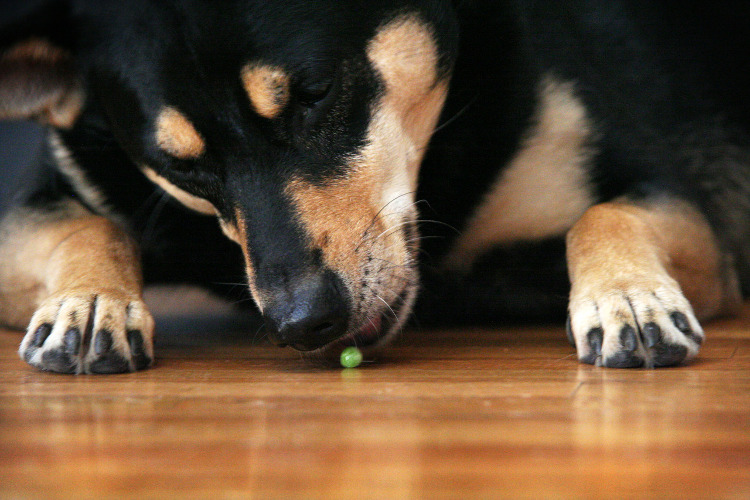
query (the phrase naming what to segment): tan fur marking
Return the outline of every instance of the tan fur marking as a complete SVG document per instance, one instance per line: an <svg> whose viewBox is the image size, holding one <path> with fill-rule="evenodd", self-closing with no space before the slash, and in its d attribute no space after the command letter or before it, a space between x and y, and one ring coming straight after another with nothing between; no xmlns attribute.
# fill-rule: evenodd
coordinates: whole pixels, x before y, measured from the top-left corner
<svg viewBox="0 0 750 500"><path fill-rule="evenodd" d="M325 265L337 273L355 301L354 320L362 328L374 315L381 314L398 296L405 296L400 321L408 314L416 292L416 276L412 268L413 262L411 249L417 244L405 238L409 221L414 220L414 207L399 208L395 202L385 206L380 203L384 171L368 165L362 165L345 178L340 178L324 186L315 185L300 179L295 179L288 185L287 192L292 199L299 217L309 236L311 249L321 249Z"/></svg>
<svg viewBox="0 0 750 500"><path fill-rule="evenodd" d="M403 234L404 223L415 218L414 199L419 165L447 94L447 81L437 79L437 51L430 29L415 16L403 16L382 27L368 45L367 56L384 81L385 90L379 102L374 106L367 136L367 145L350 162L346 176L337 178L322 186L313 184L298 178L289 183L287 191L312 242L313 247L322 249L327 265L338 272L353 295L362 286L363 272L370 257L408 274L403 268L410 259L408 248L414 242L407 242ZM396 294L406 283L405 276L396 276L396 271L392 271L394 282L386 285Z"/></svg>
<svg viewBox="0 0 750 500"><path fill-rule="evenodd" d="M740 303L740 294L734 270L727 267L711 230L704 218L689 203L669 201L662 204L638 205L625 202L596 205L589 209L568 234L568 263L571 280L576 291L589 288L597 288L605 284L610 290L654 290L659 277L666 273L677 282L699 319L734 310Z"/></svg>
<svg viewBox="0 0 750 500"><path fill-rule="evenodd" d="M31 39L14 46L0 56L0 118L18 119L35 117L44 123L61 128L71 128L79 115L84 103L84 95L81 85L74 72L74 66L70 54L40 39Z"/></svg>
<svg viewBox="0 0 750 500"><path fill-rule="evenodd" d="M186 192L155 172L153 169L143 166L142 170L148 178L181 203L192 210L209 215L217 215L218 211L211 202Z"/></svg>
<svg viewBox="0 0 750 500"><path fill-rule="evenodd" d="M419 168L431 135L437 122L448 91L448 80L438 80L438 56L431 29L415 15L404 15L381 27L367 46L367 55L373 67L377 69L385 84L385 91L380 102L374 109L368 134L368 144L361 153L361 166L369 165L383 170L383 182L377 188L382 193L378 203L388 204L392 211L406 211L414 200L412 195L404 196L415 191Z"/></svg>
<svg viewBox="0 0 750 500"><path fill-rule="evenodd" d="M354 281L359 274L364 255L356 251L367 231L376 236L384 231L386 218L380 218L373 223L379 207L379 186L382 182L382 172L375 168L363 167L355 170L348 176L321 187L297 178L288 184L287 190L297 209L299 215L312 240L314 248L325 248L324 255L328 265Z"/></svg>
<svg viewBox="0 0 750 500"><path fill-rule="evenodd" d="M248 246L247 225L244 215L239 209L235 209L235 213L236 225L231 225L220 219L221 225L224 231L231 239L239 244L242 250L245 262L246 274L249 289L254 300L261 313L266 302L266 298L262 291L256 286L256 275L250 255L250 250Z"/></svg>
<svg viewBox="0 0 750 500"><path fill-rule="evenodd" d="M182 113L171 107L167 107L162 109L156 121L156 140L159 147L169 154L181 159L194 159L200 157L205 151L205 142L193 125Z"/></svg>
<svg viewBox="0 0 750 500"><path fill-rule="evenodd" d="M239 245L243 246L243 242L238 228L235 224L233 224L220 217L219 219L220 227L225 236Z"/></svg>
<svg viewBox="0 0 750 500"><path fill-rule="evenodd" d="M245 89L256 112L264 118L271 119L276 117L288 103L290 94L289 85L289 77L281 68L253 63L249 63L241 70L241 78Z"/></svg>
<svg viewBox="0 0 750 500"><path fill-rule="evenodd" d="M592 131L583 106L574 95L572 85L549 78L543 84L536 125L516 156L502 173L468 224L447 261L449 267L466 268L481 254L496 245L518 241L531 241L564 234L594 201L586 168L591 152L588 146Z"/></svg>
<svg viewBox="0 0 750 500"><path fill-rule="evenodd" d="M80 167L71 151L67 148L59 134L55 131L51 131L48 137L48 141L55 159L59 171L67 177L78 195L90 207L94 208L97 213L105 215L110 219L122 225L126 224L123 217L111 208L105 195L98 187L89 180L85 171Z"/></svg>
<svg viewBox="0 0 750 500"><path fill-rule="evenodd" d="M448 79L438 80L438 55L431 29L414 15L406 15L396 19L380 29L368 45L367 53L368 58L381 75L386 85L386 89L381 105L375 113L371 134L383 145L404 136L409 141L398 140L400 153L406 157L409 188L414 188L420 163L443 106L448 90ZM403 168L397 162L395 168Z"/></svg>
<svg viewBox="0 0 750 500"><path fill-rule="evenodd" d="M7 217L0 228L0 317L0 321L18 328L24 328L29 321L33 312L47 296L57 293L93 289L109 291L128 298L139 298L142 286L138 256L134 243L118 228L106 219L91 214L73 202L60 206L54 213L20 210Z"/></svg>

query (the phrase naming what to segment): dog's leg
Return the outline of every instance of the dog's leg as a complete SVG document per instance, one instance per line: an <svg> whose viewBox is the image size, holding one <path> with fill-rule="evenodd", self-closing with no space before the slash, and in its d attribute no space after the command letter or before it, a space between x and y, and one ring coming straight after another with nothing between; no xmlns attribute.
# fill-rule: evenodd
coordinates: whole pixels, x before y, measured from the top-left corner
<svg viewBox="0 0 750 500"><path fill-rule="evenodd" d="M32 365L43 370L67 373L112 373L139 370L149 366L153 358L153 319L141 299L142 283L138 252L134 243L120 228L105 218L93 215L74 202L67 202L51 208L18 209L5 218L0 228L0 320L15 327L27 321L28 329L19 349L20 356Z"/></svg>
<svg viewBox="0 0 750 500"><path fill-rule="evenodd" d="M672 199L634 203L623 201L592 206L570 231L567 237L568 266L572 285L569 307L569 332L577 348L579 358L582 362L612 367L649 367L675 365L696 356L704 336L697 318L706 318L726 311L740 304L740 294L734 271L724 258L711 229L701 214L689 203Z"/></svg>

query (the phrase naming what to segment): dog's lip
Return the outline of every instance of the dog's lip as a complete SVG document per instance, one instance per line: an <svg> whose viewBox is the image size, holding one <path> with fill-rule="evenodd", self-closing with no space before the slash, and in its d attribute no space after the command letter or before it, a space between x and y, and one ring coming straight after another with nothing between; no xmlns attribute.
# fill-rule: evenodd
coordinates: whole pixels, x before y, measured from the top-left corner
<svg viewBox="0 0 750 500"><path fill-rule="evenodd" d="M367 319L359 329L349 333L338 339L333 341L320 349L320 351L337 355L342 350L347 347L356 347L361 350L372 350L377 348L382 341L386 338L393 327L399 323L400 314L402 309L405 305L408 292L404 291L395 301L386 307L384 311L380 311Z"/></svg>
<svg viewBox="0 0 750 500"><path fill-rule="evenodd" d="M323 352L327 352L333 350L338 350L352 346L364 349L371 347L378 343L390 326L383 313L368 319L365 323L359 330L345 334L345 335L334 340L323 346L316 349L309 349L302 345L280 343L276 345L281 348L290 347L302 353L311 353L316 351Z"/></svg>
<svg viewBox="0 0 750 500"><path fill-rule="evenodd" d="M388 322L384 320L383 313L371 319L368 319L365 324L360 330L341 339L340 342L346 346L364 347L368 347L375 344L380 340L383 329L383 324Z"/></svg>

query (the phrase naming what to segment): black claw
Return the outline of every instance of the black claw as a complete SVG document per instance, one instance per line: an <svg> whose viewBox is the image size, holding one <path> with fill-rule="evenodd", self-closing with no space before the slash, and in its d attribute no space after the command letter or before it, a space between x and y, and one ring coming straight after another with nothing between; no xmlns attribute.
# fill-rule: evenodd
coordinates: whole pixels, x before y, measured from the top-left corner
<svg viewBox="0 0 750 500"><path fill-rule="evenodd" d="M94 351L98 358L88 366L88 372L103 374L130 372L130 367L128 359L120 353L112 349L113 345L113 335L111 331L104 329L98 330L94 343Z"/></svg>
<svg viewBox="0 0 750 500"><path fill-rule="evenodd" d="M129 372L130 368L128 360L120 354L116 352L109 352L92 363L89 367L89 371L92 373L105 374Z"/></svg>
<svg viewBox="0 0 750 500"><path fill-rule="evenodd" d="M659 367L671 366L679 364L686 358L688 351L687 347L677 344L659 344L654 350L654 366Z"/></svg>
<svg viewBox="0 0 750 500"><path fill-rule="evenodd" d="M674 311L670 316L674 325L683 333L687 334L692 332L687 316L683 313L678 311Z"/></svg>
<svg viewBox="0 0 750 500"><path fill-rule="evenodd" d="M96 355L100 356L110 351L113 343L112 333L105 329L101 329L97 334L94 344L94 351Z"/></svg>
<svg viewBox="0 0 750 500"><path fill-rule="evenodd" d="M686 315L683 313L676 311L671 314L670 316L675 326L688 338L700 346L703 342L703 337L692 330Z"/></svg>
<svg viewBox="0 0 750 500"><path fill-rule="evenodd" d="M661 329L657 324L653 322L648 322L642 329L642 335L644 343L647 348L653 348L662 342L662 334Z"/></svg>
<svg viewBox="0 0 750 500"><path fill-rule="evenodd" d="M48 323L44 323L37 328L34 333L32 340L31 345L35 347L41 347L44 343L50 334L52 330L52 325Z"/></svg>
<svg viewBox="0 0 750 500"><path fill-rule="evenodd" d="M692 331L684 333L686 334L684 335L689 339L696 343L698 346L702 345L703 341L704 340L702 336Z"/></svg>
<svg viewBox="0 0 750 500"><path fill-rule="evenodd" d="M141 332L138 330L131 330L127 332L128 343L130 347L131 353L134 357L144 353L144 341Z"/></svg>
<svg viewBox="0 0 750 500"><path fill-rule="evenodd" d="M624 350L631 353L637 350L638 346L637 333L635 329L630 325L626 324L622 328L620 332L620 342Z"/></svg>
<svg viewBox="0 0 750 500"><path fill-rule="evenodd" d="M64 352L72 356L78 356L80 351L81 341L81 336L80 332L78 328L71 328L65 332L63 343L63 348Z"/></svg>
<svg viewBox="0 0 750 500"><path fill-rule="evenodd" d="M30 347L25 350L23 354L23 358L25 362L30 363L34 355L38 350L37 348Z"/></svg>
<svg viewBox="0 0 750 500"><path fill-rule="evenodd" d="M570 344L574 346L575 346L575 341L572 330L571 319L569 315L568 315L566 323L566 330L567 338Z"/></svg>
<svg viewBox="0 0 750 500"><path fill-rule="evenodd" d="M588 342L591 347L592 351L596 353L596 355L601 355L603 342L603 330L601 327L597 327L590 330L587 335Z"/></svg>
<svg viewBox="0 0 750 500"><path fill-rule="evenodd" d="M143 354L142 356L134 357L134 362L135 370L143 370L151 366L153 359L147 355Z"/></svg>
<svg viewBox="0 0 750 500"><path fill-rule="evenodd" d="M152 359L145 353L144 346L144 341L142 334L139 330L132 330L127 332L128 340L132 356L136 370L141 370L146 368L151 365Z"/></svg>
<svg viewBox="0 0 750 500"><path fill-rule="evenodd" d="M51 371L61 373L75 373L77 364L76 359L71 357L68 353L61 349L53 349L43 352L42 357L41 364L39 368L46 371Z"/></svg>
<svg viewBox="0 0 750 500"><path fill-rule="evenodd" d="M579 358L581 362L589 364L595 364L597 359L601 356L603 340L603 329L600 327L590 329L586 337L590 348L589 353Z"/></svg>
<svg viewBox="0 0 750 500"><path fill-rule="evenodd" d="M583 363L592 365L596 365L597 359L600 359L597 355L592 352L590 352L590 353L584 356L579 357L579 361Z"/></svg>
<svg viewBox="0 0 750 500"><path fill-rule="evenodd" d="M645 362L644 359L638 356L632 351L625 351L623 350L605 359L603 363L604 366L612 368L635 368L644 366Z"/></svg>

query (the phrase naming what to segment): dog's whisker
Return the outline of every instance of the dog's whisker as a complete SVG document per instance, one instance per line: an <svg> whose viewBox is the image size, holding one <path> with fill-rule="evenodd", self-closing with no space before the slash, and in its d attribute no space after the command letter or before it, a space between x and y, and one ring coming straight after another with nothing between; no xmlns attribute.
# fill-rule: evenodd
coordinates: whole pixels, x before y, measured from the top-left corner
<svg viewBox="0 0 750 500"><path fill-rule="evenodd" d="M420 223L430 223L446 227L454 231L457 235L461 235L461 232L453 226L447 223L441 221L425 219L418 219L416 220L408 220L388 228L376 236L373 236L363 239L355 249L355 251L359 249L363 243L373 243L385 237L389 234L411 224ZM441 235L420 235L419 237L410 239L403 241L407 244L419 241L430 239L445 238Z"/></svg>
<svg viewBox="0 0 750 500"><path fill-rule="evenodd" d="M256 331L253 336L253 339L251 343L253 345L257 345L257 343L264 340L268 337L268 333L264 333L260 338L258 338L258 334L265 331L266 325L265 321Z"/></svg>
<svg viewBox="0 0 750 500"><path fill-rule="evenodd" d="M461 236L462 232L452 225L442 221L426 219L417 219L414 223L421 224L434 224L442 226L452 230L457 234L455 235Z"/></svg>
<svg viewBox="0 0 750 500"><path fill-rule="evenodd" d="M409 264L397 264L390 260L382 258L376 257L372 257L373 261L382 262L390 265L394 267L402 268L411 269L412 266Z"/></svg>
<svg viewBox="0 0 750 500"><path fill-rule="evenodd" d="M388 234L392 232L400 229L403 227L413 224L413 221L409 220L395 225L387 229L376 236L371 238L372 241L376 241Z"/></svg>
<svg viewBox="0 0 750 500"><path fill-rule="evenodd" d="M479 94L477 94L450 118L441 124L438 125L433 131L431 135L434 135L440 131L447 127L463 115L479 98Z"/></svg>
<svg viewBox="0 0 750 500"><path fill-rule="evenodd" d="M403 193L393 198L385 204L381 208L373 217L373 219L369 227L365 230L363 234L366 234L369 230L378 220L384 210L392 203L404 196L412 195L416 192L409 192Z"/></svg>
<svg viewBox="0 0 750 500"><path fill-rule="evenodd" d="M378 294L374 292L375 297L384 303L387 308L391 313L396 320L398 319L398 315L397 314L392 308L389 303Z"/></svg>
<svg viewBox="0 0 750 500"><path fill-rule="evenodd" d="M431 235L429 236L421 236L416 238L412 238L398 242L394 242L382 248L383 251L386 252L396 247L400 247L402 243L408 251L420 251L422 245L414 244L424 240L440 239L444 239L445 236Z"/></svg>
<svg viewBox="0 0 750 500"><path fill-rule="evenodd" d="M145 249L149 248L150 245L156 231L157 223L159 218L168 202L170 197L168 193L161 191L159 198L151 211L142 231L140 242L141 248ZM159 193L158 191L153 194Z"/></svg>
<svg viewBox="0 0 750 500"><path fill-rule="evenodd" d="M231 306L236 306L242 304L250 303L254 303L254 299L251 297L244 297L246 298L237 299L239 300L229 302L230 307Z"/></svg>

